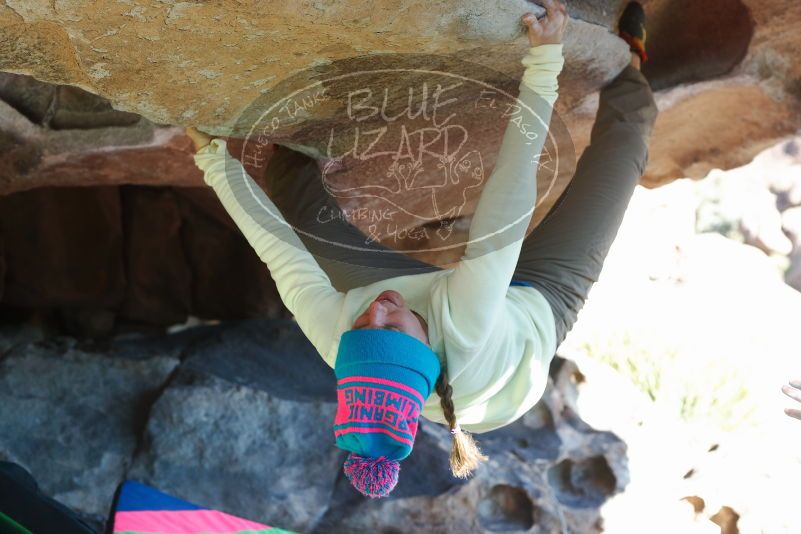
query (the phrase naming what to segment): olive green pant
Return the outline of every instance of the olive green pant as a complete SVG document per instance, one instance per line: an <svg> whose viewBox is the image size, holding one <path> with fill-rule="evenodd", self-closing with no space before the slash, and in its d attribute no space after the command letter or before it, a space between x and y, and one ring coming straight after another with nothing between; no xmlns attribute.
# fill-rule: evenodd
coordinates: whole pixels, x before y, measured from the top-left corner
<svg viewBox="0 0 801 534"><path fill-rule="evenodd" d="M541 292L549 302L555 316L557 347L572 327L593 285L597 281L609 249L616 236L628 203L648 161L648 141L658 112L649 84L639 70L628 66L601 91L598 110L592 130L590 143L578 161L574 177L546 217L524 240L513 280L527 282ZM374 242L367 243L366 235L342 218L322 222L318 220L319 213L341 213L334 199L325 191L317 162L308 156L280 145L269 162L266 174L268 193L289 224L302 231L300 238L326 272L336 288L343 291L393 277L435 271L441 269Z"/></svg>

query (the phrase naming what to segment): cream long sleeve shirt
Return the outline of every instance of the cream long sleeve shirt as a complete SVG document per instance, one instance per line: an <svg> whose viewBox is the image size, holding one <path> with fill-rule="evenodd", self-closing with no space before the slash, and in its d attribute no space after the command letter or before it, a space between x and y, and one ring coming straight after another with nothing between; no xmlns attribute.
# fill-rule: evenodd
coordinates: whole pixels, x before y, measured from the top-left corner
<svg viewBox="0 0 801 534"><path fill-rule="evenodd" d="M533 287L510 285L536 199L538 161L545 142L558 87L557 78L563 66L561 43L530 47L522 60L525 70L519 88L519 101L535 112L541 121L531 120L532 116L512 116L505 130L496 165L486 182L472 220L464 256L455 268L388 279L342 293L333 288L327 275L282 218L278 209L229 152L224 139L214 139L194 155L196 165L204 172L204 181L214 189L223 205L270 271L283 301L302 330L329 366L334 367L340 337L378 294L390 288L401 293L410 308L426 319L430 344L448 370L459 425L471 432L483 432L504 426L519 418L540 399L546 384L549 366L555 351L555 321L550 307L544 296ZM435 392L427 401L421 415L442 424L446 423Z"/></svg>

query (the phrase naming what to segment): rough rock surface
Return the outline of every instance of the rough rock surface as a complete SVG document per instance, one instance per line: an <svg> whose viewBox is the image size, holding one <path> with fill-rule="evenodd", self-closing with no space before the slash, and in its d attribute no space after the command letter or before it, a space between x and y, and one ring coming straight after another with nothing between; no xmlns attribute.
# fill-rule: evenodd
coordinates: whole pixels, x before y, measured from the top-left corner
<svg viewBox="0 0 801 534"><path fill-rule="evenodd" d="M100 355L76 347L74 340L66 339L18 345L0 361L0 420L0 458L21 464L34 474L44 492L80 512L92 515L107 514L113 492L129 466L147 417L148 408L178 362L174 354L169 353L138 359Z"/></svg>
<svg viewBox="0 0 801 534"><path fill-rule="evenodd" d="M550 385L541 403L513 425L477 437L492 460L467 482L452 477L448 469L449 434L445 428L423 420L413 454L403 462L400 483L390 498L376 501L360 497L340 472L345 453L333 446L331 430L335 407L334 377L293 322L248 321L212 326L202 326L163 336L126 336L79 350L71 340L35 342L3 335L0 340L13 350L0 360L0 401L14 409L0 411L0 457L23 463L50 493L102 524L117 483L131 477L196 503L301 532L350 532L361 529L385 532L436 532L447 533L515 531L538 532L600 532L599 507L628 484L626 445L611 433L594 431L566 406L562 395ZM553 366L557 372L563 361L557 358ZM179 357L182 363L171 375Z"/></svg>
<svg viewBox="0 0 801 534"><path fill-rule="evenodd" d="M135 114L114 110L106 99L69 85L52 85L24 75L3 73L0 84L0 141L4 155L0 168L0 192L7 193L51 185L112 185L126 183L161 185L199 185L197 172L186 164L187 148L192 145L179 128L157 125Z"/></svg>
<svg viewBox="0 0 801 534"><path fill-rule="evenodd" d="M274 1L255 8L232 2L215 5L182 3L133 2L122 4L110 1L90 7L77 1L55 6L45 2L6 2L1 14L5 33L9 36L0 66L3 71L29 74L51 83L75 85L110 99L117 109L138 113L156 122L172 124L195 122L219 134L230 134L225 128L253 101L296 72L357 56L387 53L462 54L504 72L523 71L518 59L526 45L520 15L541 9L524 0L488 4L479 0L455 1L432 4L416 0L392 0L378 4L355 0L341 3L298 2L291 5ZM607 79L625 56L625 48L597 22L609 26L622 1L614 0L599 8L588 1L572 2L571 11L578 20L567 41L584 39L606 53L594 55L590 68L588 50L574 46L569 54L577 73L591 74L591 84Z"/></svg>
<svg viewBox="0 0 801 534"><path fill-rule="evenodd" d="M331 402L299 402L207 377L197 378L181 374L177 377L152 409L145 436L146 446L137 459L129 476L191 501L215 506L234 514L306 532L324 513L343 458L341 451L332 446L329 422L333 421L336 404Z"/></svg>
<svg viewBox="0 0 801 534"><path fill-rule="evenodd" d="M393 61L386 54L435 54L445 63L463 59L497 72L481 78L512 92L523 67L518 63L527 43L518 19L524 11L539 9L524 0L508 2L450 1L433 4L410 0L327 2L266 3L256 8L239 3L103 2L89 6L79 2L14 2L0 6L0 30L3 34L0 70L16 74L2 84L4 104L0 114L5 171L0 174L0 191L9 192L47 185L131 184L200 185L200 176L190 161L190 145L178 128L158 126L163 124L196 125L216 135L243 137L252 123L252 104L279 98L288 80L320 80L329 74L348 74L366 65L379 67ZM644 69L656 89L660 111L643 183L655 186L682 176L701 177L711 169L742 165L764 147L799 128L800 43L793 29L801 25L801 5L791 0L717 0L703 3L681 0L648 0L650 61ZM567 2L573 20L566 35L567 68L562 76L558 114L568 127L577 151L586 145L599 87L612 78L626 61L626 48L612 33L623 0L596 2L576 0ZM314 153L336 111L330 104L302 114L292 128L271 138ZM464 124L481 142L486 172L491 171L501 120L478 122L467 117ZM541 184L535 224L546 214L571 176L569 163L559 172L553 184ZM468 203L460 217L468 218L475 203ZM101 102L92 101L82 90L102 96ZM359 185L366 177L356 172L351 180ZM29 76L58 86L38 86Z"/></svg>

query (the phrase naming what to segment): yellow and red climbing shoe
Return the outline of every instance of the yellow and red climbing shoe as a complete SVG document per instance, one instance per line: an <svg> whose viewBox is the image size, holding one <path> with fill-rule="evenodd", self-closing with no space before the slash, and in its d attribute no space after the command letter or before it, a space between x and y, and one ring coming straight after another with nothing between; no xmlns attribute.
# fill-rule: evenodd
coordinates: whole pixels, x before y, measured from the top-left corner
<svg viewBox="0 0 801 534"><path fill-rule="evenodd" d="M646 51L646 30L645 25L646 19L644 10L641 4L636 1L632 1L627 4L619 20L618 27L620 37L629 44L630 50L638 54L643 63L647 61L648 57Z"/></svg>

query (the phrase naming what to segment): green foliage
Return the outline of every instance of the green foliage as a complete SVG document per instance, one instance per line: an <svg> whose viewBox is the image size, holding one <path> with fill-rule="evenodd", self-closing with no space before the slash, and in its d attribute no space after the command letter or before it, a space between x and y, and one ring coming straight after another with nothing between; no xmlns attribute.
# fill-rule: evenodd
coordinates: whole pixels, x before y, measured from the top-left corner
<svg viewBox="0 0 801 534"><path fill-rule="evenodd" d="M756 408L741 371L729 365L718 354L701 358L694 354L683 354L665 347L649 346L636 342L628 333L616 338L609 338L602 342L585 343L582 348L589 356L611 367L629 379L634 385L668 413L688 422L710 424L722 430L729 430L754 423Z"/></svg>

